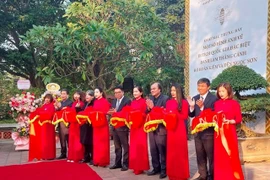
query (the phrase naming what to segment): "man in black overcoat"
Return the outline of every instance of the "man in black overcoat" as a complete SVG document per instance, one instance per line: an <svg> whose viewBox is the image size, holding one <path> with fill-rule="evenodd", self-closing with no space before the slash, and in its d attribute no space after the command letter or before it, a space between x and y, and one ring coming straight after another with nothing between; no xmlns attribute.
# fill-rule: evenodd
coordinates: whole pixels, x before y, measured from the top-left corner
<svg viewBox="0 0 270 180"><path fill-rule="evenodd" d="M166 150L167 136L167 132L165 127L163 124L159 124L157 129L154 131L149 133L150 151L151 153L153 170L147 173L150 177L150 175L154 175L160 173L160 174L159 178L162 179L166 177ZM168 96L162 94L162 88L160 84L161 83L156 82L151 85L151 98L146 100L147 107L147 111L150 112L152 108L156 106L159 107L166 107L166 103L169 98Z"/></svg>

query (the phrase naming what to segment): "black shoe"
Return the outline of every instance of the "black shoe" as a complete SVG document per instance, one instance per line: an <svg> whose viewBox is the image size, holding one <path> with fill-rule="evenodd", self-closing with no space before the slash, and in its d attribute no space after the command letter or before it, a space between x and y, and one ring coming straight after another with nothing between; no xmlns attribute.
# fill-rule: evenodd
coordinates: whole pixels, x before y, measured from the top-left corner
<svg viewBox="0 0 270 180"><path fill-rule="evenodd" d="M150 176L155 175L159 173L159 171L153 170L146 173L148 174L146 175Z"/></svg>
<svg viewBox="0 0 270 180"><path fill-rule="evenodd" d="M90 160L89 163L89 165L94 165L93 160Z"/></svg>
<svg viewBox="0 0 270 180"><path fill-rule="evenodd" d="M58 158L55 159L65 159L66 157L66 155L65 154L61 154Z"/></svg>
<svg viewBox="0 0 270 180"><path fill-rule="evenodd" d="M123 165L121 169L121 171L127 171L128 169L128 167L124 165Z"/></svg>
<svg viewBox="0 0 270 180"><path fill-rule="evenodd" d="M113 169L122 168L122 166L120 165L114 165L110 167L109 168L109 169Z"/></svg>
<svg viewBox="0 0 270 180"><path fill-rule="evenodd" d="M86 160L84 159L79 162L80 163L86 163L90 162L90 160Z"/></svg>
<svg viewBox="0 0 270 180"><path fill-rule="evenodd" d="M193 180L207 180L207 178L204 178L200 176L197 178Z"/></svg>
<svg viewBox="0 0 270 180"><path fill-rule="evenodd" d="M167 177L167 174L165 173L161 173L159 177L159 179L162 179Z"/></svg>

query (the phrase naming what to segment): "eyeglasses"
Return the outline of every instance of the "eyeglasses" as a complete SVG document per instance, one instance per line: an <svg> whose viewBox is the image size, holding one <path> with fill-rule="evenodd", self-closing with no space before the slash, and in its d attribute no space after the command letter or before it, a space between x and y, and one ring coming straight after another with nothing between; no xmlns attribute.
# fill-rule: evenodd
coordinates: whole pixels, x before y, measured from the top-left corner
<svg viewBox="0 0 270 180"><path fill-rule="evenodd" d="M114 92L114 94L120 94L122 92L120 91L116 91L118 92Z"/></svg>

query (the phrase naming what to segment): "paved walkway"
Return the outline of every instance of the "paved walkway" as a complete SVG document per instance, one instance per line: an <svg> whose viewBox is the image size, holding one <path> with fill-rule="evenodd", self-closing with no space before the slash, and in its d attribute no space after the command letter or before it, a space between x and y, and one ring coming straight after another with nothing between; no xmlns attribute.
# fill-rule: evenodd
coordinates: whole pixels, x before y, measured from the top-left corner
<svg viewBox="0 0 270 180"><path fill-rule="evenodd" d="M28 155L28 151L16 151L12 140L0 140L0 166L3 166L17 164L22 164L27 163ZM96 167L92 166L90 167L99 174L102 179L107 180L155 180L159 179L158 175L154 176L148 176L145 174L138 175L134 175L131 170L123 172L118 169L114 170L110 170L109 168ZM260 163L248 163L242 166L245 176L245 180L270 180L270 162L262 162ZM197 170L196 161L196 156L194 146L194 141L188 141L189 151L190 172L191 180ZM114 161L114 149L111 140L111 165ZM59 155L59 148L57 151L57 155ZM1 172L0 175L1 178Z"/></svg>

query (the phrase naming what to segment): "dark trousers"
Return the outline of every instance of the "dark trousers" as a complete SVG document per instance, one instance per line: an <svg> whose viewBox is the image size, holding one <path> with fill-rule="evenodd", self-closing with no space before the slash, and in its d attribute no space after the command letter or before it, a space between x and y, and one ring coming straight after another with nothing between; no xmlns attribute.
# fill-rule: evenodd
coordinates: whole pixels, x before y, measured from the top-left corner
<svg viewBox="0 0 270 180"><path fill-rule="evenodd" d="M202 178L207 178L208 174L209 174L210 177L213 177L213 152L214 154L213 147L213 141L214 143L213 136L214 138L213 134L204 134L204 132L203 132L195 135L194 139L195 141L195 145L197 160L197 164L199 173ZM209 170L207 170L207 161L208 159L209 166Z"/></svg>
<svg viewBox="0 0 270 180"><path fill-rule="evenodd" d="M129 132L127 131L121 131L113 130L113 137L115 149L115 155L116 153L115 161L115 165L120 166L122 165L122 148L123 150L123 165L127 166L128 167L129 143L128 145Z"/></svg>
<svg viewBox="0 0 270 180"><path fill-rule="evenodd" d="M65 123L61 122L59 124L59 135L61 147L61 154L66 155L67 151L68 141L68 128L63 124Z"/></svg>
<svg viewBox="0 0 270 180"><path fill-rule="evenodd" d="M152 165L155 171L161 171L162 173L166 173L166 149L167 139L167 135L159 135L155 132L151 132L149 133L150 149L152 160Z"/></svg>
<svg viewBox="0 0 270 180"><path fill-rule="evenodd" d="M84 160L91 161L89 160L93 160L93 146L88 144L84 144L85 149L84 154Z"/></svg>

